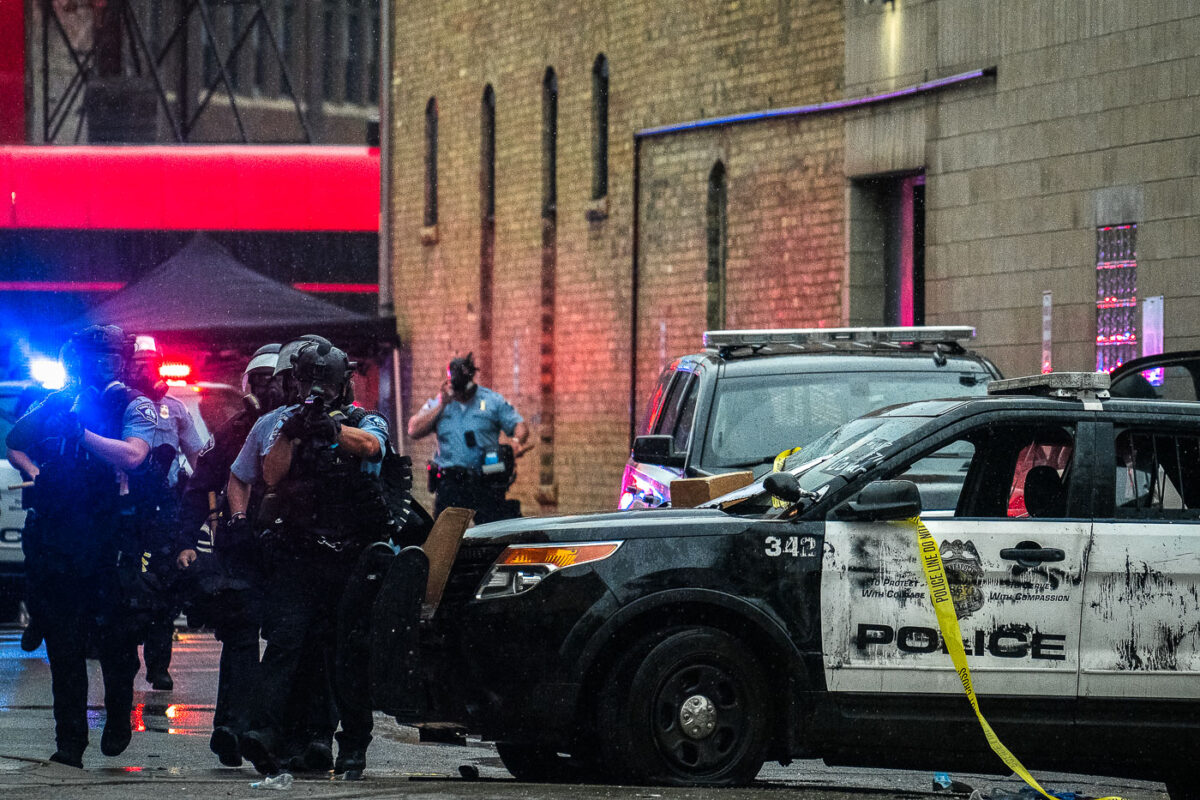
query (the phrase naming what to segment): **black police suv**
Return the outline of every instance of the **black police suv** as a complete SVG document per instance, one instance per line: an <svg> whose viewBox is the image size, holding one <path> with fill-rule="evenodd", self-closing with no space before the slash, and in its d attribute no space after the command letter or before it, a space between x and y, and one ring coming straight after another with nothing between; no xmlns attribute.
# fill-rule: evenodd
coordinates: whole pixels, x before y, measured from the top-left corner
<svg viewBox="0 0 1200 800"><path fill-rule="evenodd" d="M881 410L840 426L788 458L780 471L696 509L659 509L497 522L467 531L440 605L420 633L421 705L404 719L457 722L495 742L510 772L525 780L600 779L685 785L726 785L750 782L765 761L820 757L830 764L1007 772L988 745L961 689L929 600L911 518L919 514L939 544L981 707L998 734L1028 767L1166 780L1173 799L1196 797L1191 765L1200 731L1200 404L1110 397L1105 373L1062 373L992 383L987 396L908 403Z"/></svg>
<svg viewBox="0 0 1200 800"><path fill-rule="evenodd" d="M914 400L984 394L988 382L1001 376L990 360L962 346L976 333L971 326L889 327L708 331L704 335L704 351L676 359L663 370L642 417L620 487L619 509L669 505L671 480L749 469L759 476L769 469L777 453L815 439L841 424L883 406Z"/></svg>

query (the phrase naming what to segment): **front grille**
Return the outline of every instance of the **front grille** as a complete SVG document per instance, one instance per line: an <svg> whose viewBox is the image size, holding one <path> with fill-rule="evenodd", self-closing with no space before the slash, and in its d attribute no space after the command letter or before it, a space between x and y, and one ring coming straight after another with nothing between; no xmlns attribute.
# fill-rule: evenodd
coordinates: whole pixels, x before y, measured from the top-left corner
<svg viewBox="0 0 1200 800"><path fill-rule="evenodd" d="M504 549L504 545L485 544L470 546L464 545L459 550L447 581L442 600L442 605L460 605L473 598L486 572Z"/></svg>

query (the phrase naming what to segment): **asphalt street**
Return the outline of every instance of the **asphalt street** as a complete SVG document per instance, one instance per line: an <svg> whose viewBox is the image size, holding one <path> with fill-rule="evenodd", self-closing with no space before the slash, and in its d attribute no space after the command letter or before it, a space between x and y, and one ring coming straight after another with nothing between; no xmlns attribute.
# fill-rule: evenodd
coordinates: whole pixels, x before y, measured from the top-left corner
<svg viewBox="0 0 1200 800"><path fill-rule="evenodd" d="M0 629L0 794L29 799L109 798L161 800L165 793L177 798L256 797L265 793L250 786L260 779L249 765L236 769L221 767L208 749L219 646L208 633L180 631L171 670L176 688L170 692L152 691L139 673L135 692L134 734L130 747L118 758L106 758L98 751L103 715L98 665L89 661L91 745L85 755L82 771L44 761L54 748L50 679L44 648L28 654L19 649L19 628ZM490 744L471 738L463 745L419 743L417 731L378 714L365 780L357 783L338 782L326 776L300 776L284 795L329 798L383 797L548 798L567 795L580 798L764 798L782 796L834 800L867 796L906 798L933 796L930 773L829 767L818 761L798 761L787 767L767 764L753 787L736 790L690 790L613 786L541 786L517 783L505 770ZM1168 800L1161 784L1070 775L1038 775L1046 787L1094 797L1117 794L1126 800ZM955 780L977 788L1017 791L1022 784L1015 778L953 774Z"/></svg>

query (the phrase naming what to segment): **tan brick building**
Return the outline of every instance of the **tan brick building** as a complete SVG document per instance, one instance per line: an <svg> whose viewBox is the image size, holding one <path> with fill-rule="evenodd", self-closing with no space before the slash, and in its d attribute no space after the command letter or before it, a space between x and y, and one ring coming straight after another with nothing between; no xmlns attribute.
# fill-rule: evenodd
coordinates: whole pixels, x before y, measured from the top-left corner
<svg viewBox="0 0 1200 800"><path fill-rule="evenodd" d="M1200 345L1193 272L1200 247L1196 193L1200 154L1194 86L1200 85L1200 12L1186 2L895 0L741 0L702 4L597 0L570 5L513 1L504 4L454 2L396 7L392 27L390 239L397 315L412 364L409 411L437 390L447 358L473 349L485 366L481 381L508 396L533 424L541 442L521 466L517 493L528 512L613 507L632 424L660 367L673 356L696 350L706 327L807 326L917 321L976 324L980 346L1010 374L1036 371L1041 360L1043 290L1052 291L1052 359L1056 369L1094 367L1098 316L1129 326L1142 297L1163 294L1167 348ZM1106 252L1136 239L1136 297L1124 283L1117 309L1097 310L1097 275L1132 277L1130 253L1112 257L1121 270L1097 271L1098 239ZM418 464L433 450L426 440L408 445ZM720 124L680 125L742 114Z"/></svg>

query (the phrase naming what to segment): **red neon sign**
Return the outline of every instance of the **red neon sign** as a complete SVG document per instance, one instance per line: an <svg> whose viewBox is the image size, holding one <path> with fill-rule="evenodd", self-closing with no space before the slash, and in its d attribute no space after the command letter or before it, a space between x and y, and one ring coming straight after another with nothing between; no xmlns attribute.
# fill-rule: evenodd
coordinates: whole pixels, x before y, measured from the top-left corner
<svg viewBox="0 0 1200 800"><path fill-rule="evenodd" d="M379 219L379 149L342 146L256 145L154 146L0 146L0 228L147 230L338 231L376 232Z"/></svg>

